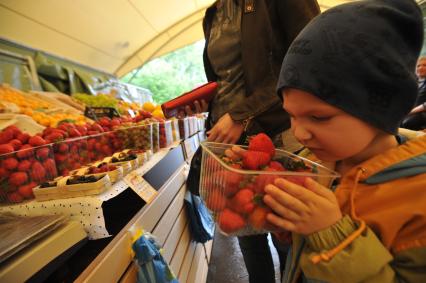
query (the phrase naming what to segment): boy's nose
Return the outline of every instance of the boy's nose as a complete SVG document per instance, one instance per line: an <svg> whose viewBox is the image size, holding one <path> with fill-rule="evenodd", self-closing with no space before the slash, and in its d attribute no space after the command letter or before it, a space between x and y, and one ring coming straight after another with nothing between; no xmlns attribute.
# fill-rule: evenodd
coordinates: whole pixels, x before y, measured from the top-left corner
<svg viewBox="0 0 426 283"><path fill-rule="evenodd" d="M292 130L294 135L299 142L303 144L307 144L305 143L312 138L312 134L303 126L299 123L295 122L297 123L292 122Z"/></svg>

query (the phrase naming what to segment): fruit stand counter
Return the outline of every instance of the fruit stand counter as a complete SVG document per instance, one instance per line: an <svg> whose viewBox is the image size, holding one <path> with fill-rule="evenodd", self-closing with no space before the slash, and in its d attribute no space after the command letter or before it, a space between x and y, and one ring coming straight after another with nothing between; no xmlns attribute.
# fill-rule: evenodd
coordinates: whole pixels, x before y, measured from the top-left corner
<svg viewBox="0 0 426 283"><path fill-rule="evenodd" d="M189 226L188 220L184 206L184 197L186 190L185 182L189 168L188 164L192 149L188 152L188 147L182 142L182 152L175 149L173 158L157 165L152 171L163 172L167 175L171 172L169 168L173 166L172 161L180 158L178 157L184 151L186 162L177 168L167 180L158 190L158 196L148 205L143 207L118 234L98 255L74 282L136 282L137 270L133 261L133 255L131 249L132 241L135 234L141 230L152 233L163 248L163 256L180 282L201 283L206 281L213 240L203 245L192 241ZM199 145L199 137L195 135L189 138L192 144ZM147 179L151 177L145 175Z"/></svg>
<svg viewBox="0 0 426 283"><path fill-rule="evenodd" d="M108 231L108 212L104 211L109 209L110 205L116 197L129 188L123 179L116 183L108 190L98 195L43 201L34 200L18 205L0 206L0 213L11 212L23 216L31 216L47 214L63 214L69 216L71 220L77 221L82 224L88 234L89 239L94 240L111 236L111 231ZM154 154L148 162L136 170L138 174L143 175L151 169L156 164L169 152L170 148L165 148ZM174 147L179 146L176 143ZM148 182L146 185L149 186Z"/></svg>

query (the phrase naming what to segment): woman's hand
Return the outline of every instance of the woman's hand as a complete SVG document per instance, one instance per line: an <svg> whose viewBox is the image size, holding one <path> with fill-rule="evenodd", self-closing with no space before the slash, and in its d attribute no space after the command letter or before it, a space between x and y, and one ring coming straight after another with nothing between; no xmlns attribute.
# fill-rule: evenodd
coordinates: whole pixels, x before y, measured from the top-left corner
<svg viewBox="0 0 426 283"><path fill-rule="evenodd" d="M224 114L209 132L207 132L208 137L207 140L211 142L227 143L234 144L237 142L244 130L244 126L242 123L234 121L228 113Z"/></svg>
<svg viewBox="0 0 426 283"><path fill-rule="evenodd" d="M264 197L264 201L274 212L267 215L267 220L282 229L306 235L313 233L326 228L334 224L340 220L342 216L336 197L332 191L309 178L306 179L304 187L297 185L282 178L275 179L275 185L267 185L265 188L266 195Z"/></svg>

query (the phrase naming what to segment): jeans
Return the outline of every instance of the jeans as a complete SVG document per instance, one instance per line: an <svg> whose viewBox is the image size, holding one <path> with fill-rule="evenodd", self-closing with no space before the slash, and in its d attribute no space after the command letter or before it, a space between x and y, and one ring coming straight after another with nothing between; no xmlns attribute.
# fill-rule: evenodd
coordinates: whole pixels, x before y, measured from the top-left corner
<svg viewBox="0 0 426 283"><path fill-rule="evenodd" d="M275 271L272 256L268 242L267 234L238 237L239 244L249 276L249 283L275 283ZM284 269L287 253L289 246L280 244L276 241L271 233L274 245L275 246L279 256L281 277Z"/></svg>

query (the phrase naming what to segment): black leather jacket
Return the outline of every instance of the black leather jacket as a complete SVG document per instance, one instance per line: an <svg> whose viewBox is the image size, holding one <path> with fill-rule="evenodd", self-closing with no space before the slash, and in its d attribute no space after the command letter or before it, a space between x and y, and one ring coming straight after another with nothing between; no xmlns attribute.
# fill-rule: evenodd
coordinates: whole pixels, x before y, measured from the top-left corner
<svg viewBox="0 0 426 283"><path fill-rule="evenodd" d="M246 98L229 112L234 121L242 121L250 119L250 123L246 133L251 134L263 132L273 136L291 127L288 114L282 108L282 103L276 94L276 85L284 55L292 41L308 22L320 12L319 7L316 0L243 0L241 27L241 46ZM203 56L205 70L208 81L216 81L217 77L212 68L207 55L207 51L212 23L216 10L216 2L206 10L203 26L206 43Z"/></svg>

